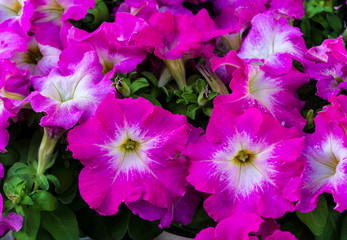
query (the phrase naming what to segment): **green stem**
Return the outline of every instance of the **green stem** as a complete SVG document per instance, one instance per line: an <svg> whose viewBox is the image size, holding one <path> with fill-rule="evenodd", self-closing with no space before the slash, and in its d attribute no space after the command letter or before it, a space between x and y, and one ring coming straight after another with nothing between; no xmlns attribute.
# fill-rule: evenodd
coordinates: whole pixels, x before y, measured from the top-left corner
<svg viewBox="0 0 347 240"><path fill-rule="evenodd" d="M48 127L44 127L44 134L39 148L38 157L38 166L37 168L36 177L38 177L44 173L53 153L55 147L59 139L64 132L66 130L58 128L57 129ZM36 181L35 180L35 185L34 190L37 190L39 187Z"/></svg>

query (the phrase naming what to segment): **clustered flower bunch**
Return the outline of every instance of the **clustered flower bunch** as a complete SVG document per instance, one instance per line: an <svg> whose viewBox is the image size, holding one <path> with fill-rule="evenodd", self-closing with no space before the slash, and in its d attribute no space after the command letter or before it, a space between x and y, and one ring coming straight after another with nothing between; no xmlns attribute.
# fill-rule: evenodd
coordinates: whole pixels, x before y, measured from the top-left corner
<svg viewBox="0 0 347 240"><path fill-rule="evenodd" d="M0 201L0 235L12 230L16 239L78 239L85 236L94 239L153 239L164 230L199 240L260 239L268 240L297 239L345 239L347 235L347 154L347 53L344 43L343 21L347 7L344 1L302 0L124 0L0 0L0 175L2 182Z"/></svg>

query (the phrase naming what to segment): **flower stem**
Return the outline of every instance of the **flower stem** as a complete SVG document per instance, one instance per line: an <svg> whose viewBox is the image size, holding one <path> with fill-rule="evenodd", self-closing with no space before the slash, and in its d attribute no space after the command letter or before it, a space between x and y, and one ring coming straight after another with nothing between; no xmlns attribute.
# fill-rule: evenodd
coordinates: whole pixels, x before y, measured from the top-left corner
<svg viewBox="0 0 347 240"><path fill-rule="evenodd" d="M44 128L44 132L42 140L39 148L38 157L38 165L36 175L37 178L44 173L53 153L56 144L65 130L61 128L54 128L45 126ZM37 181L35 181L35 185L34 190L37 190L39 187L37 183Z"/></svg>

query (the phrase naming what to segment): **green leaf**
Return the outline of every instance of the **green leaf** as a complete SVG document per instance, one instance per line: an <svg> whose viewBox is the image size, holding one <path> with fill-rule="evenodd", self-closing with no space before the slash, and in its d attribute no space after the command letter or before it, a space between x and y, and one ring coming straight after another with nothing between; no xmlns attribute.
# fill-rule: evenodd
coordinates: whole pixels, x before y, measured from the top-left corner
<svg viewBox="0 0 347 240"><path fill-rule="evenodd" d="M39 210L48 211L52 211L56 209L57 203L57 199L50 193L42 190L38 190L32 195L32 199L34 202L34 208Z"/></svg>
<svg viewBox="0 0 347 240"><path fill-rule="evenodd" d="M187 102L185 103L195 103L197 102L197 98L199 98L195 95L197 94L186 92L184 93L183 93L181 97Z"/></svg>
<svg viewBox="0 0 347 240"><path fill-rule="evenodd" d="M152 83L156 86L158 86L158 80L152 73L148 72L141 72L142 75L146 78L152 82L150 83Z"/></svg>
<svg viewBox="0 0 347 240"><path fill-rule="evenodd" d="M13 148L9 146L6 147L7 152L5 153L0 154L0 163L1 163L5 166L9 166L18 161L19 161L20 157L16 150Z"/></svg>
<svg viewBox="0 0 347 240"><path fill-rule="evenodd" d="M337 239L339 239L339 238L341 231L341 222L343 218L342 214L333 209L333 207L329 205L329 209L327 221L325 225L324 229L322 229L322 233L321 235L316 237L315 239L318 240Z"/></svg>
<svg viewBox="0 0 347 240"><path fill-rule="evenodd" d="M129 222L128 232L131 238L135 240L144 240L153 239L159 235L163 230L161 229L153 223L149 221L144 220L139 217L135 215L131 215Z"/></svg>
<svg viewBox="0 0 347 240"><path fill-rule="evenodd" d="M341 231L341 240L347 240L347 216L346 214L342 222Z"/></svg>
<svg viewBox="0 0 347 240"><path fill-rule="evenodd" d="M158 100L154 97L152 95L146 94L141 94L142 97L148 100L154 105L162 107L162 106Z"/></svg>
<svg viewBox="0 0 347 240"><path fill-rule="evenodd" d="M14 232L14 234L15 238L19 240L36 240L37 238L37 234L39 229L41 218L40 211L36 210L31 207L24 207L23 209L25 213L25 217L23 219L23 225L19 232Z"/></svg>
<svg viewBox="0 0 347 240"><path fill-rule="evenodd" d="M215 98L218 94L217 92L211 92L210 91L208 100L211 100Z"/></svg>
<svg viewBox="0 0 347 240"><path fill-rule="evenodd" d="M20 205L15 205L15 209L16 213L24 217L25 217L25 213L22 206Z"/></svg>
<svg viewBox="0 0 347 240"><path fill-rule="evenodd" d="M190 104L192 105L189 105L187 109L186 116L194 120L196 115L196 111L200 108L199 105L195 104Z"/></svg>
<svg viewBox="0 0 347 240"><path fill-rule="evenodd" d="M341 20L337 15L331 14L327 14L326 18L328 23L332 29L333 29L337 32L341 32L343 27Z"/></svg>
<svg viewBox="0 0 347 240"><path fill-rule="evenodd" d="M76 217L74 213L71 209L64 205L59 203L54 211L50 212L43 211L41 214L42 221L41 226L44 229L49 233L57 240L79 240L79 230L77 221Z"/></svg>
<svg viewBox="0 0 347 240"><path fill-rule="evenodd" d="M46 176L47 180L53 184L56 188L59 188L60 184L60 183L57 177L51 174L47 174Z"/></svg>
<svg viewBox="0 0 347 240"><path fill-rule="evenodd" d="M19 175L32 175L33 173L32 169L26 164L20 162L16 162L9 170L8 173L8 177Z"/></svg>
<svg viewBox="0 0 347 240"><path fill-rule="evenodd" d="M144 78L139 78L137 79L133 82L130 84L131 93L135 93L136 92L142 88L149 86L149 85L148 81Z"/></svg>
<svg viewBox="0 0 347 240"><path fill-rule="evenodd" d="M210 117L212 112L212 108L210 107L204 107L203 110L204 114L209 117Z"/></svg>
<svg viewBox="0 0 347 240"><path fill-rule="evenodd" d="M49 188L49 184L48 180L46 176L42 174L40 174L40 175L36 177L36 181L39 187L44 190L47 191Z"/></svg>
<svg viewBox="0 0 347 240"><path fill-rule="evenodd" d="M26 205L33 205L34 204L33 200L28 196L26 195L22 198L21 203L21 204Z"/></svg>
<svg viewBox="0 0 347 240"><path fill-rule="evenodd" d="M327 203L324 196L322 195L321 195L318 203L316 208L312 211L307 213L303 213L296 211L296 213L299 219L311 230L314 235L318 236L322 234L323 232L324 227L327 222L328 214L328 210Z"/></svg>
<svg viewBox="0 0 347 240"><path fill-rule="evenodd" d="M37 239L40 240L40 239L45 240L55 240L55 238L45 230L41 228L40 228L37 235Z"/></svg>
<svg viewBox="0 0 347 240"><path fill-rule="evenodd" d="M196 88L197 92L199 92L203 91L206 87L206 82L204 80L200 79L199 78L196 82Z"/></svg>

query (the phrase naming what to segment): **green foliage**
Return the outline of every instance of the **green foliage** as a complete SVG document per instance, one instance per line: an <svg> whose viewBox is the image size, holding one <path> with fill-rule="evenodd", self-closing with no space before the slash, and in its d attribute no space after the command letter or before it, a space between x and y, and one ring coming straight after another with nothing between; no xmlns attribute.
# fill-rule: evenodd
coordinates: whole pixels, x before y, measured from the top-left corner
<svg viewBox="0 0 347 240"><path fill-rule="evenodd" d="M314 235L318 236L322 235L325 226L327 222L328 216L328 208L327 203L323 195L320 198L316 208L312 211L307 213L303 213L296 211L296 213L300 220L311 230Z"/></svg>

